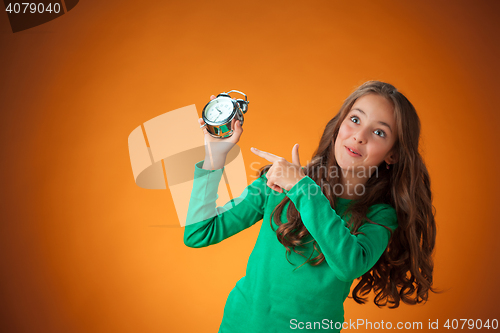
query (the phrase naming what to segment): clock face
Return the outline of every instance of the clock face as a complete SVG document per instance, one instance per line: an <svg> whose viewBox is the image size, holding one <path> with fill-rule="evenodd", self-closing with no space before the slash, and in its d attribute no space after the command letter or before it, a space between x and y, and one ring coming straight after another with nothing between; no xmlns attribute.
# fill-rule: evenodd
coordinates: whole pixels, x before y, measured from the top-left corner
<svg viewBox="0 0 500 333"><path fill-rule="evenodd" d="M215 123L221 123L226 120L232 115L233 111L233 104L230 98L224 97L219 97L210 102L205 111L205 118L209 121Z"/></svg>

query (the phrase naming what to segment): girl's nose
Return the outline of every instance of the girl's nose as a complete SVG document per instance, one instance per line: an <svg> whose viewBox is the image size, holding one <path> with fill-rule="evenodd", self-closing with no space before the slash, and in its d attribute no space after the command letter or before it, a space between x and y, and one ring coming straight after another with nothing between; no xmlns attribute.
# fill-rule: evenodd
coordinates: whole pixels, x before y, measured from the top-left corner
<svg viewBox="0 0 500 333"><path fill-rule="evenodd" d="M367 142L367 135L366 130L361 129L356 133L353 136L353 138L357 143L362 144L366 144Z"/></svg>

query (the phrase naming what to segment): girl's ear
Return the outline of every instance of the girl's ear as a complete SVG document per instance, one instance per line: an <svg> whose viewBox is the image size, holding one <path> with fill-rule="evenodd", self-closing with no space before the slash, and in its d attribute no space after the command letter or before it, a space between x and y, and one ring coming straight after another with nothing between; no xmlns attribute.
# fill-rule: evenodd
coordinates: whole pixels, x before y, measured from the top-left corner
<svg viewBox="0 0 500 333"><path fill-rule="evenodd" d="M385 160L386 163L391 164L397 163L399 159L398 160L398 155L395 153L390 153L388 157Z"/></svg>
<svg viewBox="0 0 500 333"><path fill-rule="evenodd" d="M391 158L390 156L389 160L389 164L394 164L398 162L398 159L396 158Z"/></svg>

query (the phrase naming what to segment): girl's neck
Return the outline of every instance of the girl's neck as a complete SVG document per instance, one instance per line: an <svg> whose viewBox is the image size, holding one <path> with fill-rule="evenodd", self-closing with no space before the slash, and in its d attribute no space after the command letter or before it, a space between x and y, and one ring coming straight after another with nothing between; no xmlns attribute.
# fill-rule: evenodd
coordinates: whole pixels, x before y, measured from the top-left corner
<svg viewBox="0 0 500 333"><path fill-rule="evenodd" d="M345 199L354 200L360 199L365 192L365 184L369 178L361 177L357 177L352 175L352 173L348 173L348 174L340 176L340 182L342 186L343 191L340 197Z"/></svg>

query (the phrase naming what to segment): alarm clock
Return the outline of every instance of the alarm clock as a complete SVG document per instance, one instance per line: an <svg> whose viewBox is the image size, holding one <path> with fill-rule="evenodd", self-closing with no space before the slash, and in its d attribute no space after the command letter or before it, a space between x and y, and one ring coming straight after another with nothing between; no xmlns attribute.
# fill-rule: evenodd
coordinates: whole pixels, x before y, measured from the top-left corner
<svg viewBox="0 0 500 333"><path fill-rule="evenodd" d="M206 126L208 132L212 137L219 138L226 138L232 136L234 132L232 125L232 120L236 117L236 121L240 120L242 126L244 119L243 115L247 112L249 102L245 94L236 90L231 90L231 91L218 94L216 98L207 103L203 109L202 114L203 121L206 123L199 128ZM235 92L245 96L245 100L241 99L233 99L228 95L233 92Z"/></svg>

